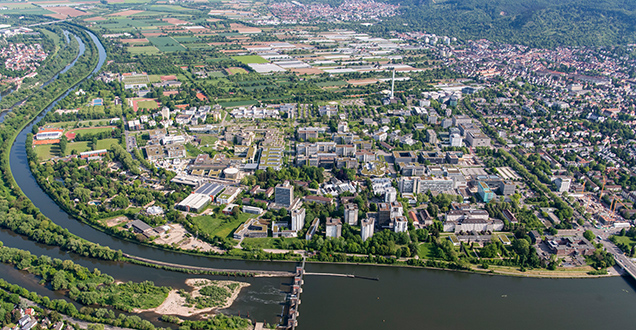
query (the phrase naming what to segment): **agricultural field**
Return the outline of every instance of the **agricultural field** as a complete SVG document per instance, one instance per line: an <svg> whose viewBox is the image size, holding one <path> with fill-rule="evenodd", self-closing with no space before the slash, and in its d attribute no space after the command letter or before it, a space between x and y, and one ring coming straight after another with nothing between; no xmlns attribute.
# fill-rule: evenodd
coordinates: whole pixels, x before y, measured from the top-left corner
<svg viewBox="0 0 636 330"><path fill-rule="evenodd" d="M148 37L147 39L157 47L160 51L165 52L186 51L186 48L184 47L171 37L159 36L161 37Z"/></svg>
<svg viewBox="0 0 636 330"><path fill-rule="evenodd" d="M129 47L127 48L128 52L129 52L134 55L155 55L160 53L158 49L156 47L152 46L142 46L140 47Z"/></svg>
<svg viewBox="0 0 636 330"><path fill-rule="evenodd" d="M149 78L147 75L136 75L134 76L127 76L123 77L123 80L124 84L146 84L150 83Z"/></svg>
<svg viewBox="0 0 636 330"><path fill-rule="evenodd" d="M346 81L340 80L338 81L332 81L322 82L316 83L317 86L322 87L331 87L346 86L348 83Z"/></svg>
<svg viewBox="0 0 636 330"><path fill-rule="evenodd" d="M3 10L1 14L26 15L54 15L55 13L40 7L33 4L18 4L10 3L12 4L4 3L3 2L2 6L7 8L7 10Z"/></svg>
<svg viewBox="0 0 636 330"><path fill-rule="evenodd" d="M248 73L245 69L236 67L232 67L225 70L231 75L238 74L246 74Z"/></svg>
<svg viewBox="0 0 636 330"><path fill-rule="evenodd" d="M232 59L245 64L251 64L255 63L259 64L264 63L268 63L268 61L262 57L261 56L253 55L245 55L243 56L233 56Z"/></svg>

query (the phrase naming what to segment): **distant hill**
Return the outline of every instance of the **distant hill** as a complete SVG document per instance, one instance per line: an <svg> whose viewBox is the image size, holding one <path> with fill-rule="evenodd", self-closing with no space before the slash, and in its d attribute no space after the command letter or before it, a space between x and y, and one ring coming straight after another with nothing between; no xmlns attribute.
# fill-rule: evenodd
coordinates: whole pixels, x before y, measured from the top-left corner
<svg viewBox="0 0 636 330"><path fill-rule="evenodd" d="M418 0L388 0L389 3L400 3L404 8L402 15L385 19L382 23L371 27L379 32L418 30L423 30L440 35L444 35L467 39L486 38L490 40L541 47L555 47L561 45L588 46L605 46L630 43L636 43L636 0L602 0L598 1L584 0Z"/></svg>

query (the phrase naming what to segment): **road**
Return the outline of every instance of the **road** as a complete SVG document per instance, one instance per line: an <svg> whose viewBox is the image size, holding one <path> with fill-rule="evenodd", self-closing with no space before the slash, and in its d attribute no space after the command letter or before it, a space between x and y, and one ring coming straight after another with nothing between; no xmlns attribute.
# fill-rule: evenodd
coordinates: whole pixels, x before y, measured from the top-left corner
<svg viewBox="0 0 636 330"><path fill-rule="evenodd" d="M607 252L611 253L618 264L628 273L632 276L632 278L636 279L636 265L614 244L607 238L612 235L617 234L619 229L609 230L607 231L589 226L585 228L590 230L597 236L601 237L600 243L603 245Z"/></svg>

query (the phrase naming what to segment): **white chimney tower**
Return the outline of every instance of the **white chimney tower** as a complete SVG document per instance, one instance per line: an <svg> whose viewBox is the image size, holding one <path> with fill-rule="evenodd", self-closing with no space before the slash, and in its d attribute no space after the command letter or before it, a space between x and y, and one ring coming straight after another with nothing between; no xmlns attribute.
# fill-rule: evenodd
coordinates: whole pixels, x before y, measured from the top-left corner
<svg viewBox="0 0 636 330"><path fill-rule="evenodd" d="M394 97L394 90L395 74L395 69L393 69L392 82L390 98L393 99Z"/></svg>

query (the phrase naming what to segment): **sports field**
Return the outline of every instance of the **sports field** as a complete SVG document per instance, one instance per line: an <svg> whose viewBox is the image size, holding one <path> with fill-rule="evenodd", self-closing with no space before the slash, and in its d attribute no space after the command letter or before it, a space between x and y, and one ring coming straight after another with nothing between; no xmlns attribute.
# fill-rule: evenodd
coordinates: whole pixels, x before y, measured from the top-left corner
<svg viewBox="0 0 636 330"><path fill-rule="evenodd" d="M144 100L146 101L141 101L137 102L137 107L140 109L157 109L158 107L158 105L156 101L152 100Z"/></svg>

